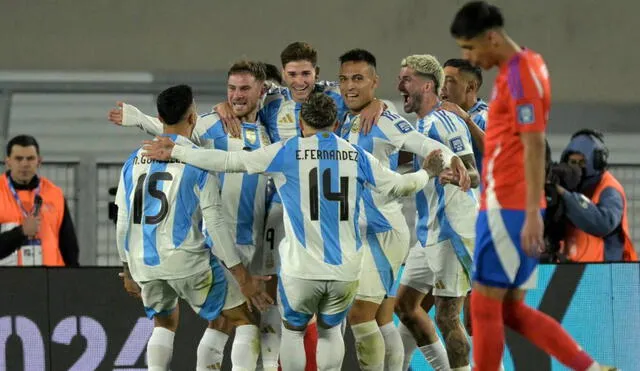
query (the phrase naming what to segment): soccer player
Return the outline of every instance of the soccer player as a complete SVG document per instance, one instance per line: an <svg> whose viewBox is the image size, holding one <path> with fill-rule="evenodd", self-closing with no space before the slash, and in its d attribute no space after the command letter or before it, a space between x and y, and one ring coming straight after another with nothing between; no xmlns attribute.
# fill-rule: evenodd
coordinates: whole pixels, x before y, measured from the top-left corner
<svg viewBox="0 0 640 371"><path fill-rule="evenodd" d="M355 338L358 359L362 370L401 370L403 361L402 339L392 321L395 302L392 287L397 277L397 273L409 250L409 230L399 201L382 194L374 194L365 190L363 219L366 230L364 258L360 287L354 305L349 314L349 322ZM426 158L432 148L438 148L454 159L450 171L462 176L467 180L467 169L461 160L446 146L418 132L398 114L387 109L383 113L377 123L368 134L361 133L361 120L359 113L374 101L379 79L376 72L376 59L370 52L360 49L354 49L340 56L340 72L339 77L341 93L350 110L341 130L342 137L373 155L384 165L392 170L397 170L399 150L404 150Z"/></svg>
<svg viewBox="0 0 640 371"><path fill-rule="evenodd" d="M283 78L286 86L273 89L264 99L263 106L259 113L261 121L266 127L272 143L301 135L301 126L299 122L299 116L302 104L314 92L326 94L333 99L338 109L337 119L341 122L347 109L338 88L334 83L318 80L319 68L317 64L318 53L316 49L306 42L294 42L286 46L280 55ZM284 236L283 219L283 207L279 196L275 191L275 187L270 187L268 214L265 225L263 262L265 266L265 272L275 275L279 267L279 256L276 251ZM368 130L379 117L384 107L384 103L377 100L361 112L364 132ZM237 132L238 121L232 113L231 107L227 104L220 104L213 108L219 113L229 132L233 133ZM308 327L305 341L308 348L315 349L317 334L316 326L314 322ZM270 295L275 289L276 281L275 276L267 284ZM313 354L309 354L309 361L308 370L315 370Z"/></svg>
<svg viewBox="0 0 640 371"><path fill-rule="evenodd" d="M476 164L479 174L482 170L481 164L484 145L484 132L486 129L486 122L488 111L488 106L483 100L478 97L478 93L483 81L482 76L482 72L480 68L472 65L467 60L461 59L449 59L444 63L443 67L445 78L440 95L442 101L441 108L449 110L462 118L468 127L472 137L473 151L475 156Z"/></svg>
<svg viewBox="0 0 640 371"><path fill-rule="evenodd" d="M233 151L253 151L270 143L264 127L260 124L257 114L266 76L262 63L250 61L238 61L232 65L228 72L227 89L227 101L232 107L236 116L242 121L240 138L233 138L225 132L222 122L216 113L210 113L198 117L191 139L196 144L202 147ZM263 270L262 255L265 215L266 217L266 191L267 177L259 174L217 173L221 188L224 219L233 236L238 255L251 274L262 275L271 273ZM278 360L280 317L277 306L272 306L260 316L262 366L267 371L275 371L278 366ZM162 133L162 123L153 117L145 115L132 105L124 105L123 110L115 109L110 114L110 120L125 126L137 126L145 131L156 135ZM215 358L211 363L221 362L225 344L231 329L227 328L222 321L217 321L215 329L208 330L218 347L211 347L211 356Z"/></svg>
<svg viewBox="0 0 640 371"><path fill-rule="evenodd" d="M456 14L449 31L471 64L487 70L497 66L499 70L494 85L489 111L484 152L483 183L480 212L478 217L476 237L474 282L471 307L474 336L473 356L475 370L490 371L498 369L505 342L504 326L511 328L573 370L605 370L587 354L554 319L524 304L525 290L535 286L537 275L537 257L544 247L542 213L546 205L544 195L545 130L551 102L549 76L543 58L532 50L522 47L508 36L504 28L504 20L499 8L482 1L474 1L464 5Z"/></svg>
<svg viewBox="0 0 640 371"><path fill-rule="evenodd" d="M410 250L399 289L396 310L403 325L413 336L425 358L431 360L435 369L446 369L447 365L442 362L443 349L430 319L421 304L426 295L431 292L435 299L436 313L435 320L445 342L449 366L455 370L469 369L469 343L459 319L465 297L470 288L470 277L472 265L471 254L475 233L474 229L478 204L472 192L466 192L455 186L457 182L448 169L428 183L427 187L416 195L416 206L418 213L416 229L418 244ZM468 128L461 118L447 111L438 110L440 103L438 96L444 81L444 72L438 60L430 55L412 55L402 59L398 88L404 99L404 112L418 115L416 126L417 131L445 145L461 158L472 179L472 187L477 187L479 181ZM404 357L410 358L414 348L408 347ZM403 336L410 345L412 339ZM414 164L421 160L416 156Z"/></svg>
<svg viewBox="0 0 640 371"><path fill-rule="evenodd" d="M124 268L125 289L136 294L141 286L140 295L148 316L154 319L155 326L147 346L149 370L167 370L171 361L174 334L178 325L177 298L182 298L202 317L211 322L221 314L237 326L232 355L234 370L254 370L259 352L254 350L254 344L259 341L259 330L240 291L248 298L260 300L258 306L263 307L265 303L256 281L249 275L236 253L230 234L222 218L221 203L217 179L205 171L178 161L152 161L142 156L142 150L136 150L124 164L116 196L118 208L117 245ZM197 118L191 88L180 84L164 91L157 97L157 109L164 128L163 132L166 137L188 146L194 146L187 138L191 136ZM207 248L202 228L203 220L214 241L214 247L224 259L234 276L234 280ZM216 364L204 364L198 359L198 370L211 369ZM208 347L209 336L206 332L199 347Z"/></svg>
<svg viewBox="0 0 640 371"><path fill-rule="evenodd" d="M281 360L284 371L304 369L306 361L303 349L303 331L313 315L317 315L319 327L317 361L320 370L339 370L344 356L344 346L340 326L356 294L362 262L362 251L359 230L360 203L367 185L390 197L399 197L413 193L427 182L429 175L424 171L403 175L391 171L364 150L341 139L334 134L337 110L331 98L323 94L313 94L302 106L300 115L304 138L295 137L254 152L228 152L190 148L176 145L167 138L147 142L147 155L157 159L175 158L210 170L239 171L271 174L282 198L285 211L285 241L280 245L281 269L279 276L279 300L283 313Z"/></svg>

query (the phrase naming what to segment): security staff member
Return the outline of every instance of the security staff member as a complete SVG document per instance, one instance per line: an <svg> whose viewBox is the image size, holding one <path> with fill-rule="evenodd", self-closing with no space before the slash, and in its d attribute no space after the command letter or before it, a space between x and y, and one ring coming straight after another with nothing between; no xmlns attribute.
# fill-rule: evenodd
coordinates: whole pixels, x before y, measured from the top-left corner
<svg viewBox="0 0 640 371"><path fill-rule="evenodd" d="M78 266L79 249L73 225L62 190L46 178L36 175L41 161L38 142L32 136L20 135L11 139L7 145L5 163L7 170L0 178L0 240L0 265L11 266L64 266L73 267Z"/></svg>
<svg viewBox="0 0 640 371"><path fill-rule="evenodd" d="M571 261L582 262L625 261L637 261L637 255L631 240L628 225L626 196L623 188L616 178L607 170L609 153L601 133L593 130L583 129L574 134L562 155L561 161L580 168L582 173L581 179L577 192L569 192L560 186L556 186L565 204L567 217L570 222L564 241L563 252Z"/></svg>

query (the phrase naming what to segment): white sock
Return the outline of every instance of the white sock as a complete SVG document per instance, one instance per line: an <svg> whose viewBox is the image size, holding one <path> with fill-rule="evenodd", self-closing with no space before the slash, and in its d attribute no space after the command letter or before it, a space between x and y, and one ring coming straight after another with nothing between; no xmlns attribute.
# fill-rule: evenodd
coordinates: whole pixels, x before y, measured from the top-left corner
<svg viewBox="0 0 640 371"><path fill-rule="evenodd" d="M380 327L381 334L384 340L385 350L384 371L402 371L404 356L403 342L399 332L393 322L392 322Z"/></svg>
<svg viewBox="0 0 640 371"><path fill-rule="evenodd" d="M261 328L261 351L262 365L265 371L270 371L277 370L280 346L281 328L281 316L277 306L271 306L268 310L262 313L260 326Z"/></svg>
<svg viewBox="0 0 640 371"><path fill-rule="evenodd" d="M318 370L323 371L340 371L342 367L345 351L344 341L341 332L341 326L336 326L329 329L326 329L321 326L318 326L318 337L317 356L316 354Z"/></svg>
<svg viewBox="0 0 640 371"><path fill-rule="evenodd" d="M442 342L439 340L435 343L419 347L419 349L424 356L427 361L432 367L436 371L440 371L449 370L449 363L446 350Z"/></svg>
<svg viewBox="0 0 640 371"><path fill-rule="evenodd" d="M417 348L417 344L413 335L405 325L400 322L398 329L399 334L401 338L404 349L404 357L402 369L403 371L407 371L410 364L413 356Z"/></svg>
<svg viewBox="0 0 640 371"><path fill-rule="evenodd" d="M280 360L283 371L297 371L304 370L306 366L306 356L304 346L304 331L296 331L287 329L283 323L281 334L282 332L280 352Z"/></svg>
<svg viewBox="0 0 640 371"><path fill-rule="evenodd" d="M385 350L384 347L384 340L377 324L375 320L366 322L350 326L352 330L355 339L357 356L361 370L364 371L383 371L384 367Z"/></svg>
<svg viewBox="0 0 640 371"><path fill-rule="evenodd" d="M224 353L224 349L229 336L223 332L207 327L197 349L197 356L196 371L208 371L216 369L221 369Z"/></svg>
<svg viewBox="0 0 640 371"><path fill-rule="evenodd" d="M173 350L173 343L175 334L174 332L162 327L154 327L150 338L147 345L147 354L148 370L153 371L165 371L169 369Z"/></svg>
<svg viewBox="0 0 640 371"><path fill-rule="evenodd" d="M258 327L254 325L244 325L236 327L235 336L231 351L232 371L251 371L255 370L258 357L260 350L260 336Z"/></svg>

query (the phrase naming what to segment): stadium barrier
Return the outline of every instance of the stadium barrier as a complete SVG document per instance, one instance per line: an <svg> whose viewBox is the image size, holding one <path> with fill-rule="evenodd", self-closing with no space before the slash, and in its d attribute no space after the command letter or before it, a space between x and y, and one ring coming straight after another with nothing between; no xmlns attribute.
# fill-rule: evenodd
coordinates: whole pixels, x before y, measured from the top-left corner
<svg viewBox="0 0 640 371"><path fill-rule="evenodd" d="M117 275L119 268L1 268L0 281L5 283L0 298L0 370L83 370L144 370L146 343L154 325L145 316L140 302L126 294ZM640 265L629 263L614 264L566 265L542 265L539 272L538 287L527 295L527 303L542 310L562 322L564 326L594 358L605 364L613 364L624 370L638 370L637 351L640 345ZM195 315L185 304L181 303L181 320L175 342L172 370L194 370L197 345L207 323ZM508 333L504 362L506 370L562 370L561 366L515 334ZM351 334L347 330L347 350L343 370L358 370ZM414 371L430 370L421 356L415 354L412 365ZM227 346L224 370L230 370Z"/></svg>

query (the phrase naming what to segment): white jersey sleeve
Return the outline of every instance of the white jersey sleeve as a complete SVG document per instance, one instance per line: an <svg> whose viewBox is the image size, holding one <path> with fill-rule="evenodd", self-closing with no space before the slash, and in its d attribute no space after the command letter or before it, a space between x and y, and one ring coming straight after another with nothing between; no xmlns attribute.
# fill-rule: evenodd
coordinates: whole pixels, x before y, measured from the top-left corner
<svg viewBox="0 0 640 371"><path fill-rule="evenodd" d="M364 181L372 186L377 192L387 194L393 197L405 197L414 194L426 186L427 182L429 181L429 177L426 171L422 170L412 173L402 175L389 169L381 164L374 156L360 149L360 160L359 167Z"/></svg>
<svg viewBox="0 0 640 371"><path fill-rule="evenodd" d="M211 174L203 172L201 176L205 178L203 182L204 185L200 192L199 196L202 213L206 228L214 243L213 248L217 256L221 258L229 268L241 263L241 261L236 251L234 241L223 217L221 196L217 178Z"/></svg>
<svg viewBox="0 0 640 371"><path fill-rule="evenodd" d="M131 157L124 163L121 173L115 199L115 202L118 209L116 225L116 244L119 255L122 262L128 262L127 250L127 238L129 230L129 205L127 195L127 189L125 183L125 176L131 172L131 167L133 164ZM131 156L135 156L136 152Z"/></svg>

